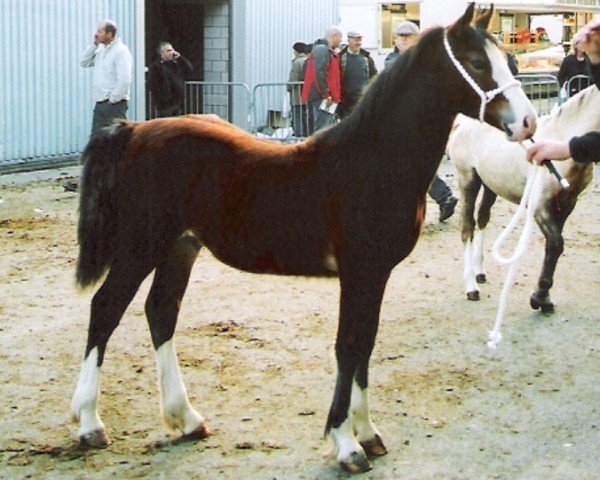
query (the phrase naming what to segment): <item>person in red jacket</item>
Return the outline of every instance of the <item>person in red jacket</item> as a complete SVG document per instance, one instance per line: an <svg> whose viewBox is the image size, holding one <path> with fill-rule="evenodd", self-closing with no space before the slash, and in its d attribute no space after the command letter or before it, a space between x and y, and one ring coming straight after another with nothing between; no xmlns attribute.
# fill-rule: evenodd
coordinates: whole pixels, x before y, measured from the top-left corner
<svg viewBox="0 0 600 480"><path fill-rule="evenodd" d="M342 40L342 31L336 27L331 27L326 32L325 39L321 39L316 42L307 61L302 94L302 100L308 104L309 116L309 133L311 134L320 129L333 123L335 118L335 109L342 100L341 89L341 77L340 58L336 50Z"/></svg>
<svg viewBox="0 0 600 480"><path fill-rule="evenodd" d="M563 160L572 157L575 161L584 163L600 161L600 132L592 131L584 135L572 138L567 141L559 141L547 139L540 140L527 149L527 158L530 162L540 164L546 159L555 160ZM600 21L596 20L585 26L577 35L581 38L580 45L581 49L587 53L590 64L590 70L592 78L598 89L600 89Z"/></svg>

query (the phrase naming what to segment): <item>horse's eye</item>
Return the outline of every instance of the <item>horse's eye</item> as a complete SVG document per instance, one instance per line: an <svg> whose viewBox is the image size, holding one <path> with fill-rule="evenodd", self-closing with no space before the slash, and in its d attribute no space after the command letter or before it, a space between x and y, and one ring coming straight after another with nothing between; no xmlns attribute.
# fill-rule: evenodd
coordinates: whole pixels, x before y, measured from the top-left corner
<svg viewBox="0 0 600 480"><path fill-rule="evenodd" d="M486 63L484 60L480 59L476 59L471 61L471 64L474 69L478 71L481 71L485 69Z"/></svg>

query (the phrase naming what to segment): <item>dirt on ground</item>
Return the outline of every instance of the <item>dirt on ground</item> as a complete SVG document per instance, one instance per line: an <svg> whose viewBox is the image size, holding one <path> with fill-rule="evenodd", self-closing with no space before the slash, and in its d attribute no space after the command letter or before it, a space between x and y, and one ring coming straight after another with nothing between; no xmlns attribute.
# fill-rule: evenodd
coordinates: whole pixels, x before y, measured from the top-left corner
<svg viewBox="0 0 600 480"><path fill-rule="evenodd" d="M194 268L175 337L179 359L192 404L205 416L214 432L207 440L182 443L161 424L154 355L142 307L150 284L146 280L109 343L102 374L99 410L113 443L107 449L87 450L78 446L77 425L70 423L69 407L85 347L91 291L80 293L74 287L78 193L63 192L60 179L0 187L0 479L326 479L349 478L328 455L323 430L334 387L333 346L337 323L338 283L334 280L256 276L229 269L203 250ZM578 479L600 479L600 190L597 176L581 199L565 228L565 252L559 263L552 292L557 312L549 316L529 309L529 298L541 269L544 241L537 229L510 294L502 341L496 352L486 348L487 334L493 325L506 270L487 258L488 283L482 286L481 302L467 302L462 283L462 253L457 214L444 224L437 224L437 206L430 202L423 234L413 253L394 270L384 298L379 335L371 363L370 396L372 414L390 453L373 461L373 470L354 478L377 479ZM500 199L494 210L486 252L516 208Z"/></svg>

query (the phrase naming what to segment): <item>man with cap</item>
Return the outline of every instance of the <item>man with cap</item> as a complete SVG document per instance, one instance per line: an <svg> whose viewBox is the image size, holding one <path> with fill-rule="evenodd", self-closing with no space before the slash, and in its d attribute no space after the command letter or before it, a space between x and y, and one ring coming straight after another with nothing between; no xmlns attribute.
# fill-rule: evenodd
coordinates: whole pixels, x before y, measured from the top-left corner
<svg viewBox="0 0 600 480"><path fill-rule="evenodd" d="M363 89L371 78L378 73L373 60L369 52L361 48L362 44L362 35L355 31L351 31L347 34L348 40L348 45L340 52L342 96L343 101L340 107L340 119L346 117L353 109L360 98Z"/></svg>
<svg viewBox="0 0 600 480"><path fill-rule="evenodd" d="M385 69L389 68L393 61L404 54L408 49L412 47L417 43L420 32L418 27L415 23L408 21L404 21L398 25L394 31L395 36L394 39L395 49L385 58ZM438 204L439 210L439 221L442 222L453 216L458 199L454 196L452 190L436 173L428 192L431 198Z"/></svg>
<svg viewBox="0 0 600 480"><path fill-rule="evenodd" d="M340 59L336 50L341 42L342 32L338 27L333 26L328 29L324 39L317 40L307 61L303 88L301 99L308 104L309 116L309 129L311 134L333 123L335 119L335 114L325 109L332 109L342 101Z"/></svg>
<svg viewBox="0 0 600 480"><path fill-rule="evenodd" d="M385 67L387 67L393 60L406 51L416 43L420 32L418 26L414 23L410 21L403 21L394 29L394 50L385 58Z"/></svg>

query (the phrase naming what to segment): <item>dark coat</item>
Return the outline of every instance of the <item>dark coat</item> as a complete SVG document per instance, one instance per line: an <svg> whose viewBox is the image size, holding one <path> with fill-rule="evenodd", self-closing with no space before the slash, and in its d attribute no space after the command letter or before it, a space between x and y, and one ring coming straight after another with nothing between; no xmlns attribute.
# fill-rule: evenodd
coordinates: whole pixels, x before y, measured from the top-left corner
<svg viewBox="0 0 600 480"><path fill-rule="evenodd" d="M159 110L166 109L182 105L183 96L184 82L186 75L193 70L192 64L185 57L181 56L175 61L162 61L158 59L149 66L148 75L148 86L152 94L152 100Z"/></svg>
<svg viewBox="0 0 600 480"><path fill-rule="evenodd" d="M569 146L572 157L575 161L588 163L591 162L600 162L600 132L596 131L597 132L590 132L584 135L578 137L574 137L569 141ZM590 63L589 68L592 78L598 89L600 89L600 63L594 65Z"/></svg>

